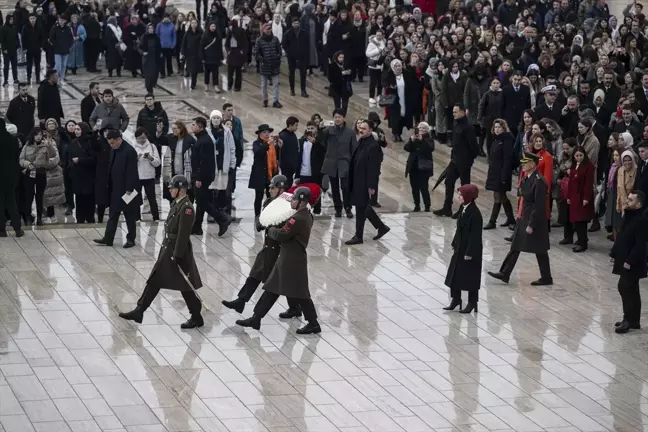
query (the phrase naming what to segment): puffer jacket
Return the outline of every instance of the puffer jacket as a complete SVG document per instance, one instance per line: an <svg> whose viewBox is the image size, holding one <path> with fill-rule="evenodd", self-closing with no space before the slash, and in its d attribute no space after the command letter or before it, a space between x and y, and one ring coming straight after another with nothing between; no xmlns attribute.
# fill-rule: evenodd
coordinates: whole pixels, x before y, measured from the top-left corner
<svg viewBox="0 0 648 432"><path fill-rule="evenodd" d="M365 53L367 60L368 69L381 70L383 65L381 61L382 53L385 48L385 40L378 41L375 36L370 36L368 44Z"/></svg>
<svg viewBox="0 0 648 432"><path fill-rule="evenodd" d="M138 169L139 179L142 180L153 179L156 175L156 168L160 166L161 162L157 148L147 140L143 145L136 142L132 145L137 152L138 160ZM143 156L148 153L152 157L151 161Z"/></svg>
<svg viewBox="0 0 648 432"><path fill-rule="evenodd" d="M258 39L256 43L256 58L260 65L260 71L263 76L274 76L279 74L281 61L282 51L281 44L277 38L271 35L264 35Z"/></svg>
<svg viewBox="0 0 648 432"><path fill-rule="evenodd" d="M55 143L51 140L45 139L38 145L33 144L25 145L22 150L19 161L21 166L28 176L32 168L37 171L41 170L45 170L47 181L43 199L43 205L47 207L60 205L66 202L63 171L59 164L60 158Z"/></svg>

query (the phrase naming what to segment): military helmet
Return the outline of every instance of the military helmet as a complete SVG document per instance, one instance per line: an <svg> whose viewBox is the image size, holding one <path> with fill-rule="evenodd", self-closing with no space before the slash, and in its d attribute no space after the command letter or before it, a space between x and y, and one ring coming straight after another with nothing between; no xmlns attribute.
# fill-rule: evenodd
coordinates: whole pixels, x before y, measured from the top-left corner
<svg viewBox="0 0 648 432"><path fill-rule="evenodd" d="M287 189L289 186L287 181L287 177L283 175L275 175L271 180L269 186L270 188L274 188Z"/></svg>
<svg viewBox="0 0 648 432"><path fill-rule="evenodd" d="M172 178L170 186L172 188L183 189L187 190L189 187L189 182L185 175L177 175Z"/></svg>
<svg viewBox="0 0 648 432"><path fill-rule="evenodd" d="M311 198L311 190L307 187L303 186L296 188L293 194L293 199L299 200L301 202L309 202Z"/></svg>

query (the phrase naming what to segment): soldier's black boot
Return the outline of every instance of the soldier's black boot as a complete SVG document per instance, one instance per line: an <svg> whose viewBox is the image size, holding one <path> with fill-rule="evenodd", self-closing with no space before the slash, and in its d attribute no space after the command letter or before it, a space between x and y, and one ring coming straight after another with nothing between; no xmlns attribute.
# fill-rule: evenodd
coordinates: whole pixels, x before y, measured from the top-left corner
<svg viewBox="0 0 648 432"><path fill-rule="evenodd" d="M243 327L249 327L258 330L260 329L261 321L261 317L255 314L251 317L246 319L236 321L236 324Z"/></svg>
<svg viewBox="0 0 648 432"><path fill-rule="evenodd" d="M181 329L190 329L204 326L204 321L201 315L199 314L197 315L192 315L185 323L181 324Z"/></svg>
<svg viewBox="0 0 648 432"><path fill-rule="evenodd" d="M314 321L309 321L306 325L296 331L297 334L303 335L312 334L316 334L321 333L321 328L317 320L312 320Z"/></svg>
<svg viewBox="0 0 648 432"><path fill-rule="evenodd" d="M302 316L302 312L301 307L297 306L295 307L289 307L286 311L279 314L279 318L283 319L287 319L298 318Z"/></svg>
<svg viewBox="0 0 648 432"><path fill-rule="evenodd" d="M141 324L143 320L143 315L144 311L138 306L133 310L129 312L123 312L119 313L119 317L120 317L127 320L131 320Z"/></svg>
<svg viewBox="0 0 648 432"><path fill-rule="evenodd" d="M234 300L229 301L227 300L223 300L222 303L225 306L230 309L232 309L239 313L242 313L244 309L246 303L245 300L244 300L239 297Z"/></svg>

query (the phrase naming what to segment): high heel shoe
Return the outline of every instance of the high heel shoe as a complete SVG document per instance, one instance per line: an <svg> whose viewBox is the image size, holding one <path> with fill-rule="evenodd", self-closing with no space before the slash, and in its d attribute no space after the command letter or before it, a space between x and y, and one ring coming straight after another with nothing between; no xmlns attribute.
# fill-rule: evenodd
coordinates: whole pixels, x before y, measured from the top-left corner
<svg viewBox="0 0 648 432"><path fill-rule="evenodd" d="M462 303L461 299L452 299L452 300L449 306L445 307L443 307L443 310L449 311L453 311L457 306L461 309Z"/></svg>
<svg viewBox="0 0 648 432"><path fill-rule="evenodd" d="M458 312L463 314L467 314L471 313L474 310L476 314L478 312L478 308L477 303L471 303L469 302L464 309L463 309Z"/></svg>

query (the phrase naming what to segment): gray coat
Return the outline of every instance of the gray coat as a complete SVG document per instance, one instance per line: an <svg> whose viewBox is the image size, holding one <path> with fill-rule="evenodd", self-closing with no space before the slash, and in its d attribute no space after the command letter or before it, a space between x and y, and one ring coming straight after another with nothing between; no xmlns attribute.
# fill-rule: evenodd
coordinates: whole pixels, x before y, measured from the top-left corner
<svg viewBox="0 0 648 432"><path fill-rule="evenodd" d="M542 175L537 170L526 177L521 188L521 193L523 201L523 205L521 215L516 224L511 246L511 250L530 253L546 253L550 247L549 243L548 222L546 207L547 203L547 185ZM526 231L527 227L531 227L533 231L530 235Z"/></svg>
<svg viewBox="0 0 648 432"><path fill-rule="evenodd" d="M124 132L127 128L129 124L129 117L123 106L116 99L110 105L103 102L96 106L91 115L89 120L90 122L90 126L94 129L98 119L101 119L101 129L110 128L116 129Z"/></svg>
<svg viewBox="0 0 648 432"><path fill-rule="evenodd" d="M352 129L347 128L346 124L340 127L332 126L327 128L324 133L325 137L322 142L326 148L326 152L322 168L322 174L332 177L344 178L348 177L351 158L354 150L357 144L355 134Z"/></svg>

